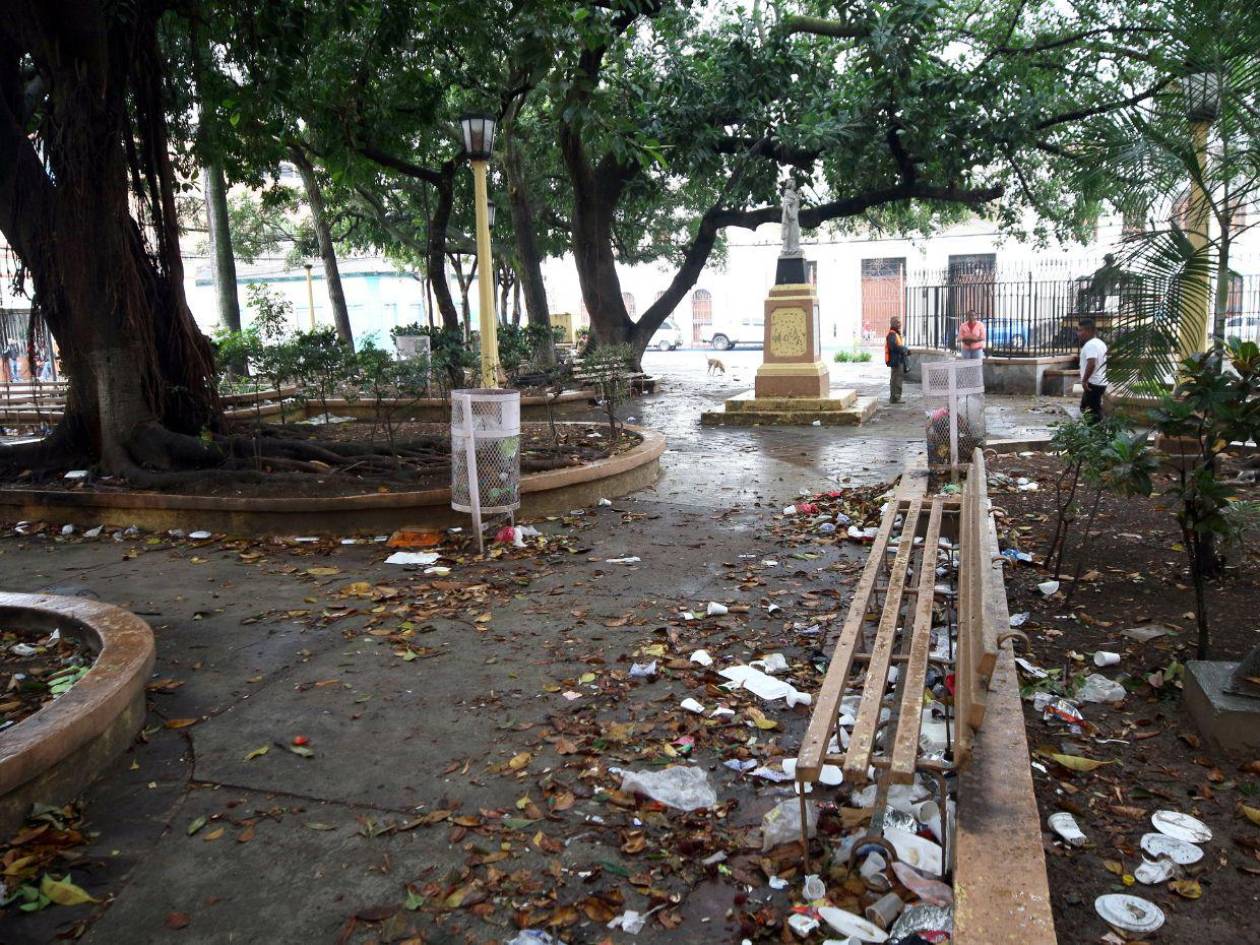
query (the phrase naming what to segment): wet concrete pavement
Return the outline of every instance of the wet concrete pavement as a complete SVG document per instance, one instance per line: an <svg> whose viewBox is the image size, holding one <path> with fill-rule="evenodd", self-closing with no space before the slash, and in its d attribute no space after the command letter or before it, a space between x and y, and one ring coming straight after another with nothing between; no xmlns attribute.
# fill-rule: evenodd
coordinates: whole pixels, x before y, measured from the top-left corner
<svg viewBox="0 0 1260 945"><path fill-rule="evenodd" d="M657 487L567 520L542 523L546 546L484 562L446 546L453 572L448 580L386 565L383 546L220 541L199 545L146 534L124 540L18 536L8 527L0 538L0 585L7 590L84 594L132 609L152 624L157 641L156 683L143 736L86 795L83 812L94 837L72 875L103 904L0 915L0 943L31 945L83 930L88 943L508 942L525 915L547 923L563 942L709 943L742 940L747 917L762 908L786 915L792 890L773 892L756 866L760 817L790 789L734 773L720 762L737 757L767 763L794 753L809 712L722 694L688 654L704 646L722 666L782 651L799 690L818 688L821 636L842 617L863 549L787 534L779 508L805 490L889 480L920 444L917 388L862 429L707 429L699 426L699 412L750 385L759 352L724 353L727 376L707 377L704 352L650 353L644 367L661 378L661 393L635 401L627 412L670 438ZM610 769L658 766L687 758L707 771L722 804L720 815L628 806ZM991 432L1014 435L1042 430L1056 414L1031 401L990 405ZM603 928L609 912L662 910L637 938ZM835 383L873 393L883 381L881 368L836 365ZM677 706L687 696L738 710L730 721L690 716ZM712 600L749 608L722 618L685 620ZM629 678L630 663L653 660L661 667L651 682ZM287 748L296 734L308 738L315 757L303 759ZM777 727L766 732L752 722L759 707ZM721 853L732 871L700 862Z"/></svg>

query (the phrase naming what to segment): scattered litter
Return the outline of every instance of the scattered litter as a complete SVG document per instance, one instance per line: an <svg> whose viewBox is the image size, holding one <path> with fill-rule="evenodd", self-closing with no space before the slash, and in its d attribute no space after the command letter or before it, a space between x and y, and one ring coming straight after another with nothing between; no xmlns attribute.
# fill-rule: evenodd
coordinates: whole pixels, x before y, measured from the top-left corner
<svg viewBox="0 0 1260 945"><path fill-rule="evenodd" d="M723 762L723 766L738 773L746 773L758 767L757 761L753 759L729 759Z"/></svg>
<svg viewBox="0 0 1260 945"><path fill-rule="evenodd" d="M900 883L928 904L940 906L950 906L953 902L953 892L948 884L925 877L907 864L894 861L892 868Z"/></svg>
<svg viewBox="0 0 1260 945"><path fill-rule="evenodd" d="M792 774L766 766L761 766L754 769L751 773L753 777L758 777L778 783L789 781L793 778Z"/></svg>
<svg viewBox="0 0 1260 945"><path fill-rule="evenodd" d="M1156 624L1150 624L1121 631L1120 635L1138 642L1144 643L1162 636L1175 635L1177 631L1167 626Z"/></svg>
<svg viewBox="0 0 1260 945"><path fill-rule="evenodd" d="M505 943L505 945L563 945L549 933L539 929L527 929L520 932L514 937Z"/></svg>
<svg viewBox="0 0 1260 945"><path fill-rule="evenodd" d="M187 537L191 540L198 541L210 539L212 535L211 531L202 530L198 530L189 533Z"/></svg>
<svg viewBox="0 0 1260 945"><path fill-rule="evenodd" d="M635 564L641 562L641 558L637 556L628 556L619 558L605 559L605 563Z"/></svg>
<svg viewBox="0 0 1260 945"><path fill-rule="evenodd" d="M1022 657L1015 657L1015 661L1018 667L1029 676L1035 679L1043 679L1048 678L1048 673L1044 670Z"/></svg>
<svg viewBox="0 0 1260 945"><path fill-rule="evenodd" d="M779 605L774 603L770 603L767 607L767 614L774 614L782 611L782 607Z"/></svg>
<svg viewBox="0 0 1260 945"><path fill-rule="evenodd" d="M649 678L657 675L657 662L654 660L648 663L633 663L630 669L629 674L631 678Z"/></svg>
<svg viewBox="0 0 1260 945"><path fill-rule="evenodd" d="M824 906L817 909L820 917L833 929L842 935L854 937L864 942L883 943L889 940L888 934L869 921L853 913L834 907Z"/></svg>
<svg viewBox="0 0 1260 945"><path fill-rule="evenodd" d="M707 604L706 613L707 616L722 616L728 614L729 610L726 606L720 603L711 601Z"/></svg>
<svg viewBox="0 0 1260 945"><path fill-rule="evenodd" d="M751 666L739 664L719 671L719 675L731 681L735 688L746 688L765 701L772 701L788 697L790 693L795 694L798 698L809 694L798 693L790 683L770 676Z"/></svg>
<svg viewBox="0 0 1260 945"><path fill-rule="evenodd" d="M812 694L803 692L794 689L785 696L785 703L788 708L793 708L799 705L808 706L812 704Z"/></svg>
<svg viewBox="0 0 1260 945"><path fill-rule="evenodd" d="M1002 557L1013 562L1018 562L1031 563L1034 557L1029 553L1016 550L1009 547L1001 552Z"/></svg>
<svg viewBox="0 0 1260 945"><path fill-rule="evenodd" d="M1084 718L1078 707L1068 700L1045 693L1037 693L1034 699L1034 709L1042 713L1043 721L1057 719L1071 726L1079 726L1083 724Z"/></svg>
<svg viewBox="0 0 1260 945"><path fill-rule="evenodd" d="M768 883L771 889L776 890L782 890L788 888L789 882L776 875L771 875L768 880Z"/></svg>
<svg viewBox="0 0 1260 945"><path fill-rule="evenodd" d="M1212 830L1201 821L1187 814L1171 810L1157 810L1151 817L1152 823L1159 832L1178 840L1196 844L1206 843L1212 840Z"/></svg>
<svg viewBox="0 0 1260 945"><path fill-rule="evenodd" d="M1136 880L1145 885L1158 885L1172 878L1177 871L1176 864L1170 859L1164 858L1154 862L1144 859L1142 863L1134 870L1133 875Z"/></svg>
<svg viewBox="0 0 1260 945"><path fill-rule="evenodd" d="M1009 619L1009 625L1013 628L1017 628L1025 624L1030 616L1030 612L1022 612L1020 613L1012 614Z"/></svg>
<svg viewBox="0 0 1260 945"><path fill-rule="evenodd" d="M734 710L725 706L719 706L711 713L710 718L726 718L733 717L735 714Z"/></svg>
<svg viewBox="0 0 1260 945"><path fill-rule="evenodd" d="M810 874L805 877L802 889L802 894L807 901L814 901L824 898L826 894L826 887L819 875L815 874Z"/></svg>
<svg viewBox="0 0 1260 945"><path fill-rule="evenodd" d="M633 910L627 910L607 923L607 928L614 929L618 928L630 935L638 935L645 926L648 916Z"/></svg>
<svg viewBox="0 0 1260 945"><path fill-rule="evenodd" d="M99 525L84 532L84 538L94 539L99 537L103 530L103 526Z"/></svg>
<svg viewBox="0 0 1260 945"><path fill-rule="evenodd" d="M1079 847L1087 843L1087 839L1072 815L1066 812L1058 812L1048 818L1048 826L1071 846Z"/></svg>
<svg viewBox="0 0 1260 945"><path fill-rule="evenodd" d="M681 765L654 771L622 771L621 791L643 794L665 805L686 811L715 807L718 802L717 794L709 781L707 773L701 768Z"/></svg>
<svg viewBox="0 0 1260 945"><path fill-rule="evenodd" d="M688 711L698 714L703 714L705 710L703 705L693 698L689 697L680 702L680 707Z"/></svg>
<svg viewBox="0 0 1260 945"><path fill-rule="evenodd" d="M601 507L612 507L612 501L606 498L600 498L597 504Z"/></svg>
<svg viewBox="0 0 1260 945"><path fill-rule="evenodd" d="M451 572L451 568L444 566L433 566L425 569L423 573L427 575L442 576L448 576Z"/></svg>
<svg viewBox="0 0 1260 945"><path fill-rule="evenodd" d="M1158 859L1166 857L1178 865L1191 865L1200 861L1204 855L1204 851L1193 843L1158 832L1143 834L1140 843L1142 850L1147 854Z"/></svg>
<svg viewBox="0 0 1260 945"><path fill-rule="evenodd" d="M408 552L400 551L392 554L385 560L384 564L403 565L416 565L425 566L432 565L440 559L440 554L435 552Z"/></svg>
<svg viewBox="0 0 1260 945"><path fill-rule="evenodd" d="M789 667L786 658L779 652L767 654L764 659L751 661L749 665L755 667L760 666L761 670L766 674L773 675L786 671Z"/></svg>
<svg viewBox="0 0 1260 945"><path fill-rule="evenodd" d="M1100 668L1108 666L1117 665L1120 661L1121 657L1119 653L1099 650L1095 652L1093 658L1094 664Z"/></svg>
<svg viewBox="0 0 1260 945"><path fill-rule="evenodd" d="M1164 924L1165 916L1162 910L1153 903L1135 896L1124 894L1111 894L1098 897L1095 902L1096 911L1107 924L1122 932L1137 934L1148 934L1157 930Z"/></svg>
<svg viewBox="0 0 1260 945"><path fill-rule="evenodd" d="M762 851L766 852L782 844L801 840L801 803L795 796L780 802L762 817ZM816 835L819 812L817 804L806 804L806 828L807 836L812 838Z"/></svg>
<svg viewBox="0 0 1260 945"><path fill-rule="evenodd" d="M894 892L888 892L865 910L866 917L878 927L886 930L892 926L904 908L905 902Z"/></svg>
<svg viewBox="0 0 1260 945"><path fill-rule="evenodd" d="M811 426L816 427L821 427L822 424L820 419L816 419L811 422Z"/></svg>
<svg viewBox="0 0 1260 945"><path fill-rule="evenodd" d="M906 907L890 932L893 941L898 942L913 941L916 933L926 933L919 938L930 941L949 941L953 932L953 921L952 908L921 903Z"/></svg>
<svg viewBox="0 0 1260 945"><path fill-rule="evenodd" d="M86 478L89 474L89 471L85 469L80 469L76 470L71 470L65 473L64 478L71 480L77 480Z"/></svg>
<svg viewBox="0 0 1260 945"><path fill-rule="evenodd" d="M72 524L67 524L62 527L61 532L62 535L65 536L73 535L75 532L75 526Z"/></svg>
<svg viewBox="0 0 1260 945"><path fill-rule="evenodd" d="M801 938L805 938L809 936L818 929L820 924L818 920L808 915L800 913L794 913L788 917L787 922L788 926Z"/></svg>
<svg viewBox="0 0 1260 945"><path fill-rule="evenodd" d="M710 654L705 649L700 649L691 654L690 662L696 663L704 667L711 666L714 661Z"/></svg>
<svg viewBox="0 0 1260 945"><path fill-rule="evenodd" d="M884 838L893 845L899 860L928 874L935 876L941 876L943 861L942 857L943 851L939 844L905 830L889 827L884 830Z"/></svg>
<svg viewBox="0 0 1260 945"><path fill-rule="evenodd" d="M1060 582L1056 580L1049 580L1037 584L1038 589L1044 596L1049 597L1058 592L1060 586Z"/></svg>
<svg viewBox="0 0 1260 945"><path fill-rule="evenodd" d="M796 514L798 510L796 505L788 505L782 511L783 516L792 516Z"/></svg>
<svg viewBox="0 0 1260 945"><path fill-rule="evenodd" d="M1122 685L1100 674L1095 673L1087 677L1077 695L1081 701L1096 703L1110 703L1122 701L1126 695L1126 691Z"/></svg>

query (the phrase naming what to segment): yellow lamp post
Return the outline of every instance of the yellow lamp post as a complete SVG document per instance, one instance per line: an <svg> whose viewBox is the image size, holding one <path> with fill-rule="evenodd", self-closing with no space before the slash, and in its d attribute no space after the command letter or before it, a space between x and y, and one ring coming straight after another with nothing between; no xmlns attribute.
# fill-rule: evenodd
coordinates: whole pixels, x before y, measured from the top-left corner
<svg viewBox="0 0 1260 945"><path fill-rule="evenodd" d="M493 275L490 238L490 216L487 185L488 163L492 152L496 118L487 114L466 114L460 118L465 153L470 161L474 177L476 236L478 263L480 352L481 386L489 388L497 387L498 352L497 347L497 320L494 304Z"/></svg>
<svg viewBox="0 0 1260 945"><path fill-rule="evenodd" d="M1179 339L1179 353L1182 359L1207 350L1210 346L1209 279L1207 268L1201 257L1209 241L1210 209L1209 197L1203 186L1208 166L1208 143L1210 128L1218 116L1220 104L1219 80L1216 72L1190 73L1182 79L1182 94L1191 129L1191 138L1198 174L1191 180L1187 206L1186 237L1199 261L1194 278L1195 284L1182 297Z"/></svg>

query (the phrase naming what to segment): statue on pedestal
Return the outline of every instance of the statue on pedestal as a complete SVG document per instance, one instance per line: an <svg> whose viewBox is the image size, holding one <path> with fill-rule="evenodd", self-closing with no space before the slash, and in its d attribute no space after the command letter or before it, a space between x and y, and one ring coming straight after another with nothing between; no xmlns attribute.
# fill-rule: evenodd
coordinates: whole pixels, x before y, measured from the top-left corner
<svg viewBox="0 0 1260 945"><path fill-rule="evenodd" d="M781 257L799 257L803 255L800 245L800 226L799 222L800 198L793 184L790 180L784 185L782 196L782 215L781 219L782 233L782 244Z"/></svg>

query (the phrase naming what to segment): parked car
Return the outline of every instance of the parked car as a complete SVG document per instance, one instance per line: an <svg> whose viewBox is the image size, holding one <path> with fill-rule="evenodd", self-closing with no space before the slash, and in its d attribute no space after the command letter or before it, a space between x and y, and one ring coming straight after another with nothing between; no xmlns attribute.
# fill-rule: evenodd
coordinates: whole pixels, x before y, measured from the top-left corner
<svg viewBox="0 0 1260 945"><path fill-rule="evenodd" d="M750 347L761 347L764 343L764 316L760 313L734 321L727 322L721 321L703 328L702 340L716 350L728 351L739 345Z"/></svg>
<svg viewBox="0 0 1260 945"><path fill-rule="evenodd" d="M670 351L678 349L684 342L683 334L671 319L666 319L653 335L649 347L654 347L661 351Z"/></svg>
<svg viewBox="0 0 1260 945"><path fill-rule="evenodd" d="M986 348L996 350L1019 352L1028 347L1034 340L1034 326L1030 321L1017 317L1009 317L998 315L985 320Z"/></svg>

